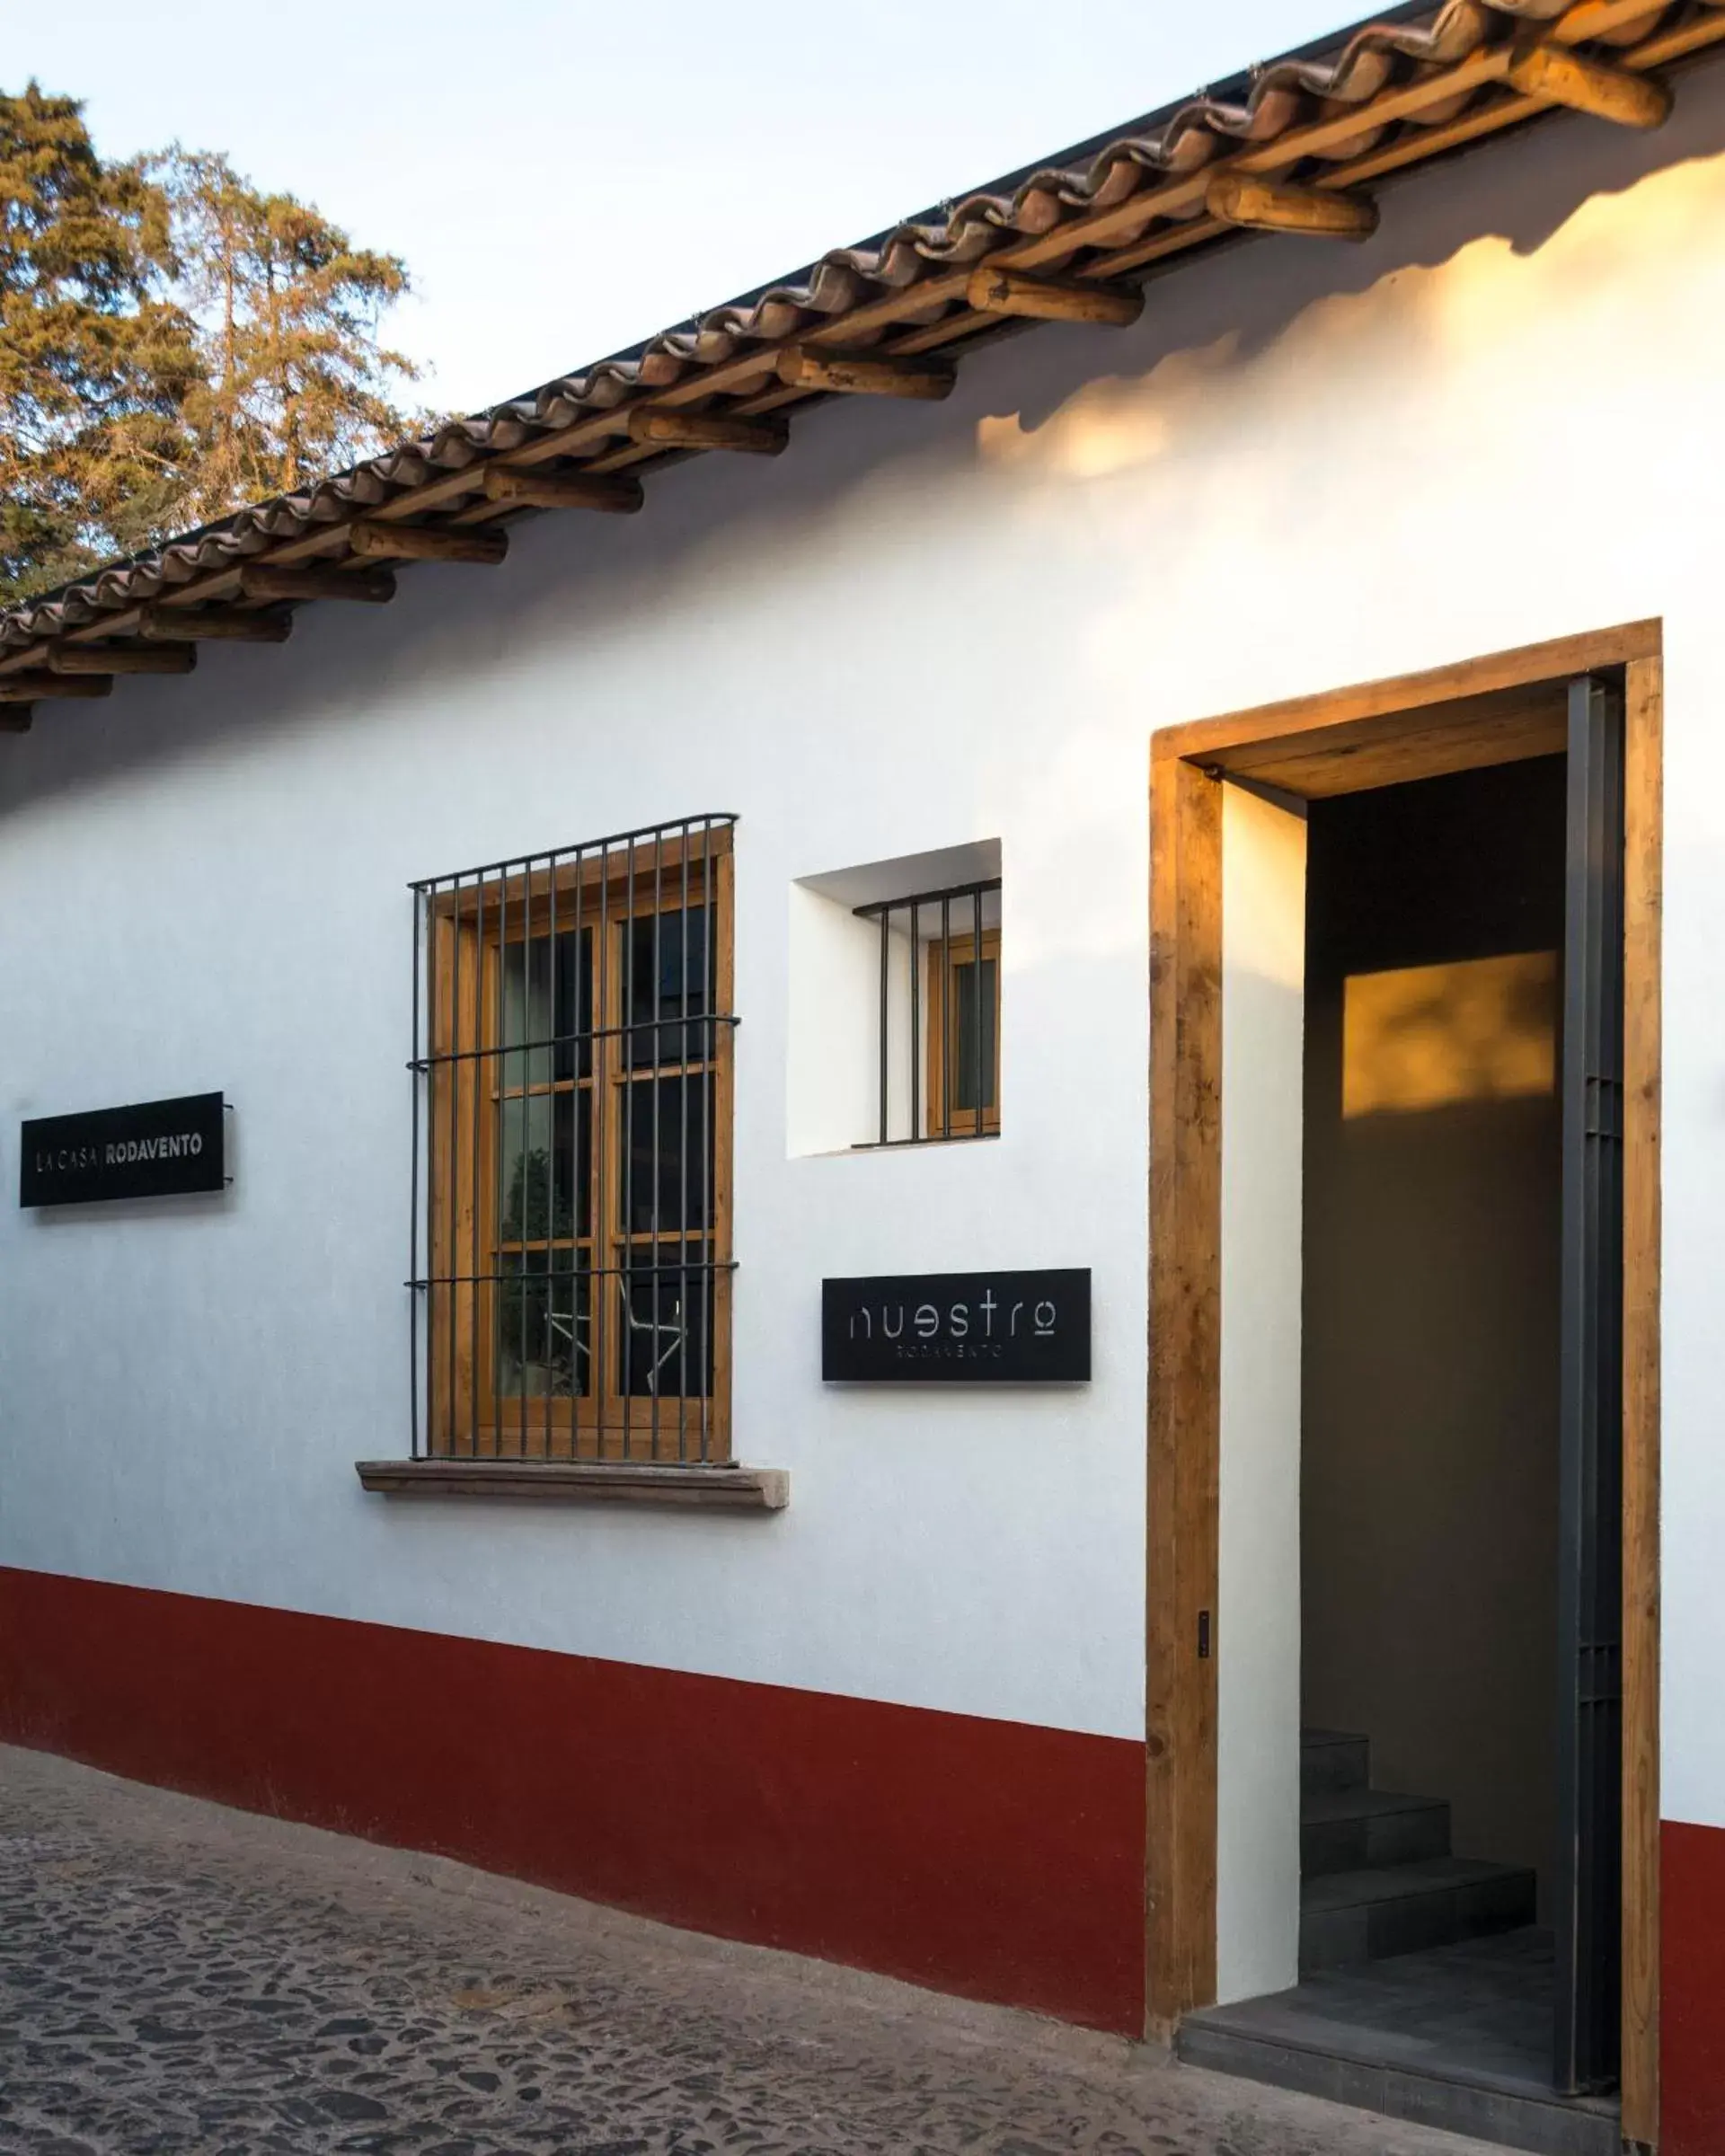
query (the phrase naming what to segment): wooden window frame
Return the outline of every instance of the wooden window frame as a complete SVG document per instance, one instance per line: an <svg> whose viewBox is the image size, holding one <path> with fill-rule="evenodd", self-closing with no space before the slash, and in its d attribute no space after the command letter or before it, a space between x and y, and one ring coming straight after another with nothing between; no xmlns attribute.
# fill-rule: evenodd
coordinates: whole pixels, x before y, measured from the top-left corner
<svg viewBox="0 0 1725 2156"><path fill-rule="evenodd" d="M975 932L932 941L927 954L928 1007L926 1030L926 1140L1000 1135L1001 1123L1001 1082L1002 1069L1000 929L983 930L981 959L995 961L992 1103L983 1105L979 1124L977 1109L946 1105L944 1091L947 1055L949 983L960 968L974 962ZM956 1074L957 1054L951 1057Z"/></svg>
<svg viewBox="0 0 1725 2156"><path fill-rule="evenodd" d="M428 1103L427 1224L432 1283L427 1312L427 1454L430 1459L727 1463L730 1459L734 932L732 855L728 825L692 840L659 840L650 866L610 850L595 859L478 880L438 895L431 909L429 1040L433 1057L447 1057L445 1100ZM602 1329L588 1364L601 1383L575 1396L501 1392L495 1335L502 1258L535 1249L599 1254L606 1268L621 1265L625 1250L682 1242L704 1245L711 1269L711 1389L704 1400L624 1391L624 1310L607 1270L589 1294ZM709 1074L712 1082L710 1233L632 1232L622 1218L625 1182L617 1153L625 1139L627 1086ZM711 890L712 1053L690 1063L628 1065L621 1001L628 968L623 943L635 921L708 904ZM587 1070L512 1085L500 1034L503 950L553 930L593 936L591 1038ZM501 1125L508 1100L569 1093L594 1100L587 1174L587 1234L579 1233L579 1202L571 1235L508 1240L500 1235ZM436 1284L461 1275L465 1253L476 1257L469 1294ZM690 1429L698 1421L705 1442L691 1455ZM694 1028L699 1018L655 1021Z"/></svg>
<svg viewBox="0 0 1725 2156"><path fill-rule="evenodd" d="M1314 796L1389 784L1561 751L1566 746L1561 686L1576 676L1620 670L1625 686L1622 2132L1627 2143L1656 2146L1659 2136L1660 940L1662 939L1662 630L1655 620L1163 730L1151 738L1150 1000L1150 1333L1147 1401L1146 1868L1146 2031L1165 2041L1186 2011L1214 2002L1216 1990L1217 1662L1199 1648L1200 1615L1217 1606L1221 1314L1222 780L1225 776Z"/></svg>

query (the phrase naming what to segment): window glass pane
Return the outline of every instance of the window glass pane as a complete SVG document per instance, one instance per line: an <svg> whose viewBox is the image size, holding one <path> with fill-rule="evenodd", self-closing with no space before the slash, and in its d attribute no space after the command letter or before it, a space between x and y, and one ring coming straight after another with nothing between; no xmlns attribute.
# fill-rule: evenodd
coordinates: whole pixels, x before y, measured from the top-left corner
<svg viewBox="0 0 1725 2156"><path fill-rule="evenodd" d="M706 1266L707 1245L669 1243L631 1251L627 1273L616 1284L622 1304L624 1383L619 1386L632 1397L703 1397L711 1392L712 1277Z"/></svg>
<svg viewBox="0 0 1725 2156"><path fill-rule="evenodd" d="M592 930L584 926L579 933L560 927L554 941L548 933L504 944L502 955L500 1042L509 1053L502 1059L504 1087L513 1089L590 1073L592 1045L589 1036L592 1026Z"/></svg>
<svg viewBox="0 0 1725 2156"><path fill-rule="evenodd" d="M706 1060L712 1049L708 1027L686 1021L702 1019L713 1008L713 960L707 908L694 906L636 916L626 931L624 993L625 1021L632 1029L624 1038L624 1062L632 1065Z"/></svg>
<svg viewBox="0 0 1725 2156"><path fill-rule="evenodd" d="M567 1249L500 1255L496 1299L496 1360L498 1392L511 1398L571 1398L591 1392L591 1282L584 1254Z"/></svg>
<svg viewBox="0 0 1725 2156"><path fill-rule="evenodd" d="M591 1090L588 1089L505 1098L500 1104L498 1241L508 1244L590 1234Z"/></svg>
<svg viewBox="0 0 1725 2156"><path fill-rule="evenodd" d="M622 1087L622 1128L618 1135L620 1215L625 1231L636 1233L703 1233L711 1222L713 1098L712 1076L632 1080Z"/></svg>
<svg viewBox="0 0 1725 2156"><path fill-rule="evenodd" d="M951 973L956 1036L952 1104L955 1110L995 1107L997 1054L997 960L986 956L981 961L979 980L975 960L955 965ZM978 1100L978 1074L982 1089Z"/></svg>

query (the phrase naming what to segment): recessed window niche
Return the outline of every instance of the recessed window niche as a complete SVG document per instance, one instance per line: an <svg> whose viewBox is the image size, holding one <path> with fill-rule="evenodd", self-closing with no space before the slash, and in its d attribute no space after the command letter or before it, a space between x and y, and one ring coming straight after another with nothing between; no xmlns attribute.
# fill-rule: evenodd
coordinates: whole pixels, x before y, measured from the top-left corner
<svg viewBox="0 0 1725 2156"><path fill-rule="evenodd" d="M790 887L787 1147L792 1157L992 1136L1000 1129L1001 845L991 838L802 878Z"/></svg>

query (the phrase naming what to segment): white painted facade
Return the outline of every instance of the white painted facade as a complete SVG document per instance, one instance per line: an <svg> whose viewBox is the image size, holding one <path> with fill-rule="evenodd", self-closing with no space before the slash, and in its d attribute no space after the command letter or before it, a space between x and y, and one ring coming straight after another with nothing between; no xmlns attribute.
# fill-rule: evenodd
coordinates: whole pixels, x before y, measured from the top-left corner
<svg viewBox="0 0 1725 2156"><path fill-rule="evenodd" d="M1688 78L1667 130L1641 138L1570 118L1387 192L1382 235L1358 250L1264 241L1158 281L1137 330L1042 329L974 356L945 406L851 403L803 416L782 460L704 458L653 482L641 517L524 523L501 569L416 567L389 610L308 607L284 649L207 648L190 681L124 682L108 703L42 708L34 732L0 747L0 1116L10 1180L21 1118L219 1087L236 1106L237 1181L226 1202L0 1215L0 1563L1128 1737L1144 1729L1147 749L1154 728L1652 615L1666 626L1665 1813L1725 1825L1725 1727L1713 1708L1725 1484L1715 1365L1725 1191L1725 643L1720 636L1718 504L1725 474L1725 68ZM410 879L706 809L737 811L736 1453L792 1476L789 1511L760 1518L368 1498L351 1463L408 1448ZM819 965L821 879L867 864L994 841L1003 872L1003 1136L986 1144L853 1153L840 1042L869 1024ZM1095 1287L1094 1383L1050 1394L823 1392L816 1322L823 1275L983 1266L1089 1265ZM1222 1920L1268 1893L1234 1700L1287 1695L1287 1648L1236 1681L1226 1645L1249 1599L1252 1487L1225 1467ZM1287 1504L1295 1410L1256 1425L1269 1506Z"/></svg>

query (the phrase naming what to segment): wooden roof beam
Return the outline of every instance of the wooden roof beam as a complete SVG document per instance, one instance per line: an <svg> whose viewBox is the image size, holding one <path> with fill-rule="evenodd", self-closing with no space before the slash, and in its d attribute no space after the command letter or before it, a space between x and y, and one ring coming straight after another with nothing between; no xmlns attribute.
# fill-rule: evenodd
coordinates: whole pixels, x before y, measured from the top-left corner
<svg viewBox="0 0 1725 2156"><path fill-rule="evenodd" d="M1522 93L1627 127L1641 129L1657 128L1670 116L1674 95L1666 84L1573 50L1543 41L1520 49L1507 71L1509 83Z"/></svg>
<svg viewBox="0 0 1725 2156"><path fill-rule="evenodd" d="M639 482L596 475L552 473L491 465L483 472L482 490L487 502L506 507L547 509L579 508L624 514L640 511L645 497Z"/></svg>
<svg viewBox="0 0 1725 2156"><path fill-rule="evenodd" d="M493 566L500 564L508 555L508 535L501 532L384 522L367 517L357 521L349 529L349 542L353 553L365 558L397 559Z"/></svg>
<svg viewBox="0 0 1725 2156"><path fill-rule="evenodd" d="M1376 203L1366 198L1334 190L1268 181L1233 170L1216 173L1206 188L1205 209L1221 224L1254 230L1363 242L1378 228L1379 214Z"/></svg>
<svg viewBox="0 0 1725 2156"><path fill-rule="evenodd" d="M1124 327L1136 323L1143 311L1144 294L1136 287L1113 287L1101 283L1048 279L985 262L971 272L966 292L968 305L985 314Z"/></svg>
<svg viewBox="0 0 1725 2156"><path fill-rule="evenodd" d="M658 449L715 450L772 455L779 455L789 443L789 428L786 421L679 411L640 406L629 412L627 436L635 446Z"/></svg>
<svg viewBox="0 0 1725 2156"><path fill-rule="evenodd" d="M0 676L0 703L27 702L38 699L84 700L103 698L111 694L114 681L111 675L65 676L48 672L29 672Z"/></svg>
<svg viewBox="0 0 1725 2156"><path fill-rule="evenodd" d="M277 643L286 641L292 630L292 616L282 612L248 611L212 605L193 610L151 604L141 610L140 630L146 639L162 641L226 641Z"/></svg>
<svg viewBox="0 0 1725 2156"><path fill-rule="evenodd" d="M160 676L182 675L194 670L197 654L193 647L160 644L112 642L90 645L52 644L47 649L47 662L50 671L62 676L139 675Z"/></svg>
<svg viewBox="0 0 1725 2156"><path fill-rule="evenodd" d="M780 351L775 367L780 381L788 387L846 394L872 394L925 401L941 401L951 393L957 379L951 365L918 358L914 360L882 356L850 354L792 346Z"/></svg>
<svg viewBox="0 0 1725 2156"><path fill-rule="evenodd" d="M388 570L349 570L313 563L280 565L262 562L243 566L239 575L240 590L246 599L271 603L296 603L328 599L372 604L388 603L396 594L395 579Z"/></svg>

